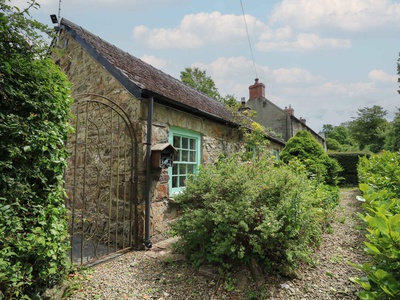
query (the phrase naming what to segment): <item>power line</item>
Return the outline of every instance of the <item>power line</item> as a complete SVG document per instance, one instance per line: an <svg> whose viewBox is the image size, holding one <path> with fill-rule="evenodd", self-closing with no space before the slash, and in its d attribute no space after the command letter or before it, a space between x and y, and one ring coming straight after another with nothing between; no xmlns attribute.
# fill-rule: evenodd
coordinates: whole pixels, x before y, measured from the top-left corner
<svg viewBox="0 0 400 300"><path fill-rule="evenodd" d="M242 12L243 17L245 25L248 41L250 49L252 59L253 63L254 70L255 72L256 78L258 78L258 76L255 61L251 44L249 33L247 25L247 23L243 6L242 0L240 0Z"/></svg>

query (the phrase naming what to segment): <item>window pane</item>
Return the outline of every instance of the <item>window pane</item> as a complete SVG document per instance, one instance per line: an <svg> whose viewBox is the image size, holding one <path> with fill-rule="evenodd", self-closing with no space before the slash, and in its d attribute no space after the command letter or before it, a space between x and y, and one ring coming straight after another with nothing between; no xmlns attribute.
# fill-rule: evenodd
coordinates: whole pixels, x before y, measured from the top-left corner
<svg viewBox="0 0 400 300"><path fill-rule="evenodd" d="M181 161L181 150L178 150L175 157L175 161L177 161L177 162Z"/></svg>
<svg viewBox="0 0 400 300"><path fill-rule="evenodd" d="M181 147L180 138L179 136L174 136L173 139L173 145L175 148L179 148Z"/></svg>
<svg viewBox="0 0 400 300"><path fill-rule="evenodd" d="M194 139L190 139L190 149L192 150L196 150L196 140Z"/></svg>
<svg viewBox="0 0 400 300"><path fill-rule="evenodd" d="M179 187L181 187L185 186L185 184L186 176L179 176Z"/></svg>
<svg viewBox="0 0 400 300"><path fill-rule="evenodd" d="M184 164L180 164L179 167L179 174L182 175L182 174L185 175L186 173L186 165Z"/></svg>
<svg viewBox="0 0 400 300"><path fill-rule="evenodd" d="M191 164L192 165L188 165L187 168L187 173L189 174L193 174L195 169L195 165Z"/></svg>
<svg viewBox="0 0 400 300"><path fill-rule="evenodd" d="M172 187L174 188L178 187L178 177L177 176L173 176L172 179Z"/></svg>
<svg viewBox="0 0 400 300"><path fill-rule="evenodd" d="M195 151L191 151L190 154L190 160L188 161L192 162L196 162L196 152Z"/></svg>
<svg viewBox="0 0 400 300"><path fill-rule="evenodd" d="M184 162L188 162L189 160L189 155L188 150L182 150L182 154L181 161Z"/></svg>
<svg viewBox="0 0 400 300"><path fill-rule="evenodd" d="M188 149L188 138L182 137L182 144L181 148L184 149Z"/></svg>
<svg viewBox="0 0 400 300"><path fill-rule="evenodd" d="M177 165L174 165L172 169L172 174L174 175L178 174L178 169Z"/></svg>

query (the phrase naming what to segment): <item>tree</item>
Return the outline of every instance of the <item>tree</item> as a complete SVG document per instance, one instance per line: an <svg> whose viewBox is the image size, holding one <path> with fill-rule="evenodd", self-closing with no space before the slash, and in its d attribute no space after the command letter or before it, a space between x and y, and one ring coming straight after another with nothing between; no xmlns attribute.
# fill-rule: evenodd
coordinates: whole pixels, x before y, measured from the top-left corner
<svg viewBox="0 0 400 300"><path fill-rule="evenodd" d="M229 107L238 108L240 104L238 103L233 95L226 95L225 97L221 96L213 80L210 76L207 76L206 71L200 69L196 67L192 68L186 67L184 71L181 71L180 77L182 82L195 89L220 102Z"/></svg>
<svg viewBox="0 0 400 300"><path fill-rule="evenodd" d="M326 139L327 149L330 150L334 151L341 152L342 150L341 144L335 139L327 137Z"/></svg>
<svg viewBox="0 0 400 300"><path fill-rule="evenodd" d="M211 77L207 76L206 71L200 69L196 67L192 68L185 67L185 71L182 71L180 77L182 82L190 86L203 93L216 100L221 102L222 98L217 89L214 82Z"/></svg>
<svg viewBox="0 0 400 300"><path fill-rule="evenodd" d="M385 149L393 152L398 151L400 150L400 108L397 108L398 110L393 120L390 124L389 128L386 135L385 144Z"/></svg>
<svg viewBox="0 0 400 300"><path fill-rule="evenodd" d="M330 124L323 124L323 131L325 134L328 150L339 151L346 151L353 150L355 142L350 136L350 133L348 127L344 125L334 126Z"/></svg>
<svg viewBox="0 0 400 300"><path fill-rule="evenodd" d="M371 151L376 153L380 151L383 147L385 138L385 131L388 123L384 117L387 115L387 111L386 111L380 106L376 105L370 108L366 107L358 110L358 117L351 121L349 125L349 129L352 137L358 142L360 150L362 150L368 146Z"/></svg>
<svg viewBox="0 0 400 300"><path fill-rule="evenodd" d="M329 157L322 147L308 131L298 131L293 137L288 140L284 148L280 154L280 158L283 162L288 163L293 160L297 159L304 164L309 172L311 177L315 177L319 182L334 185L338 185L338 175L341 170L340 166L336 160Z"/></svg>
<svg viewBox="0 0 400 300"><path fill-rule="evenodd" d="M48 49L43 35L50 31L47 27L29 18L29 10L39 6L34 0L30 2L28 8L22 11L7 4L9 0L0 0L0 180L0 291L0 295L8 299L39 299L41 294L47 287L51 287L60 282L68 269L67 250L69 246L62 181L66 155L65 143L70 127L68 123L71 100L69 82L47 55Z"/></svg>

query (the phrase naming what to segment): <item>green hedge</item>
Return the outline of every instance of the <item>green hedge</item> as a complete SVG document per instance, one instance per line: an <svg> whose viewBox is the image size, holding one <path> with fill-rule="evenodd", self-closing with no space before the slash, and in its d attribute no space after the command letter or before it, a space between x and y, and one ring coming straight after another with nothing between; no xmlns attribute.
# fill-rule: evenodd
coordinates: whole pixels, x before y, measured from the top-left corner
<svg viewBox="0 0 400 300"><path fill-rule="evenodd" d="M366 277L351 278L351 280L361 285L365 289L359 293L359 297L366 300L371 299L382 300L393 299L400 299L400 153L395 153L385 152L378 155L374 155L369 159L361 157L358 169L360 181L360 188L366 202L362 205L366 212L360 216L365 222L368 232L365 243L365 250L371 258L370 262L362 264L355 264L353 265L365 272Z"/></svg>
<svg viewBox="0 0 400 300"><path fill-rule="evenodd" d="M66 209L64 205L63 174L66 163L67 152L64 145L71 126L68 124L71 101L70 94L70 85L66 78L52 61L32 50L34 46L23 49L28 45L26 37L34 38L32 34L24 36L24 24L23 13L10 13L9 17L0 12L0 169L0 298L11 299L40 299L43 291L48 287L52 287L61 281L68 269L67 251L69 246L66 217ZM2 11L12 9L0 0Z"/></svg>
<svg viewBox="0 0 400 300"><path fill-rule="evenodd" d="M339 184L342 186L358 186L358 178L357 167L360 157L370 157L370 154L365 152L328 152L329 157L337 160L343 170L338 174L342 179Z"/></svg>

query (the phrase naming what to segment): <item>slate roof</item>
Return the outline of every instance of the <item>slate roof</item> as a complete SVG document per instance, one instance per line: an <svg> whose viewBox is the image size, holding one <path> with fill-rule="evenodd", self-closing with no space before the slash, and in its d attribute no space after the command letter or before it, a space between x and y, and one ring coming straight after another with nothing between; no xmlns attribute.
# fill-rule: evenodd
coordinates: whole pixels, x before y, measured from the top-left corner
<svg viewBox="0 0 400 300"><path fill-rule="evenodd" d="M137 97L147 97L151 95L155 95L155 101L159 100L163 100L190 110L194 113L204 114L230 123L233 119L233 115L223 104L188 86L182 82L163 72L109 43L79 26L64 18L61 21L61 26L69 34L111 73L132 93Z"/></svg>

